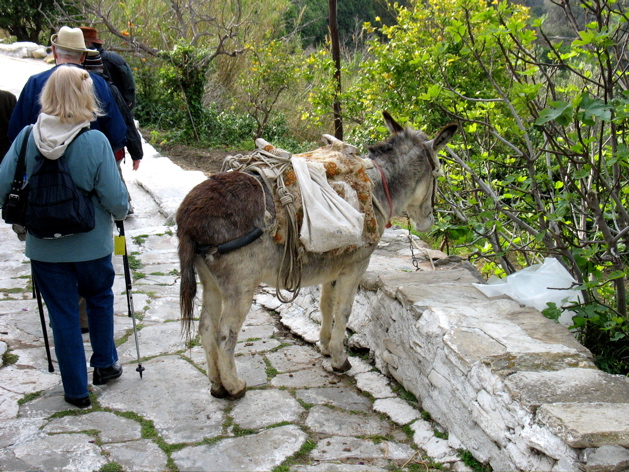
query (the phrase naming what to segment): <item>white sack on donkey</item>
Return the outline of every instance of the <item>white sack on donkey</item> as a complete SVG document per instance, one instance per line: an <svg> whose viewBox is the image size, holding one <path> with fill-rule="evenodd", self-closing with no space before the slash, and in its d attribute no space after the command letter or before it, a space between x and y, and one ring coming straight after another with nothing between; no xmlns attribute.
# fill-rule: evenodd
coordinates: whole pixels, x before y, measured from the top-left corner
<svg viewBox="0 0 629 472"><path fill-rule="evenodd" d="M361 245L364 222L364 217L360 212L336 193L329 184L324 167L321 163L307 162L305 158L293 157L291 161L300 187L303 207L303 220L300 233L300 240L307 251L321 253L336 249L348 247L352 245Z"/></svg>

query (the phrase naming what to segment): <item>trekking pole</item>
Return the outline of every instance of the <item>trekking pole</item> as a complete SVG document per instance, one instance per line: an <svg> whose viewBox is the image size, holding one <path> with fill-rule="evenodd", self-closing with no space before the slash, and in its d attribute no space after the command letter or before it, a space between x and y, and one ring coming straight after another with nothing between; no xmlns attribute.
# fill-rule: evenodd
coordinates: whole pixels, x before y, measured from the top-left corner
<svg viewBox="0 0 629 472"><path fill-rule="evenodd" d="M54 372L54 367L52 362L50 348L47 331L42 301L41 294L33 276L31 276L32 283L33 287L33 291L36 297L37 301L40 318L41 323L45 347L48 363L48 370L50 373Z"/></svg>
<svg viewBox="0 0 629 472"><path fill-rule="evenodd" d="M137 332L136 321L134 313L132 293L132 282L130 270L124 229L124 225L122 220L117 220L115 221L124 249L120 248L122 253L125 278L128 309L128 315L132 320L137 353L138 365L136 369L142 380L142 373L145 369L141 364L140 358L139 342Z"/></svg>

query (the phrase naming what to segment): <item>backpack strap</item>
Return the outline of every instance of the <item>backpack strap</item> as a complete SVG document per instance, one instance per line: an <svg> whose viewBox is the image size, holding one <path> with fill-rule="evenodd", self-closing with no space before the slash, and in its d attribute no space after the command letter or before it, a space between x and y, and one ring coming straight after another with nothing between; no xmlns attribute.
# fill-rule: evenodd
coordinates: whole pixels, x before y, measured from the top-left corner
<svg viewBox="0 0 629 472"><path fill-rule="evenodd" d="M66 148L66 151L74 142L79 136L91 130L91 128L89 127L83 127L79 132L68 145ZM86 193L82 190L77 187L77 189L87 197L91 199L93 195L95 195L97 190L93 189ZM60 158L60 159L64 157L63 154ZM65 156L65 151L64 154Z"/></svg>
<svg viewBox="0 0 629 472"><path fill-rule="evenodd" d="M84 133L89 131L92 129L89 127L85 127L81 129L78 134L74 137L72 141L68 146L69 147L74 141L77 138Z"/></svg>
<svg viewBox="0 0 629 472"><path fill-rule="evenodd" d="M32 126L30 126L26 132L19 152L18 159L13 182L12 187L12 191L15 192L19 191L23 186L25 178L26 171L25 158L26 148L31 134Z"/></svg>

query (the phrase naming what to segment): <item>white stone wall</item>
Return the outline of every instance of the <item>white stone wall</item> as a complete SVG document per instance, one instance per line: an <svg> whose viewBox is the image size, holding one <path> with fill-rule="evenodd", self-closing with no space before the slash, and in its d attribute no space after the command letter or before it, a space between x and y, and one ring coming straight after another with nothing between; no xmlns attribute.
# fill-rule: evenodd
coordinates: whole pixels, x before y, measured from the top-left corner
<svg viewBox="0 0 629 472"><path fill-rule="evenodd" d="M392 377L417 397L424 409L482 463L489 463L495 471L629 471L629 378L604 374L594 366L590 352L580 345L566 328L546 318L535 309L524 307L508 298L489 299L473 286L479 279L465 265L441 270L408 271L409 260L397 234L391 233L374 255L357 297L348 327L352 334L348 341L349 346L367 348L380 371ZM293 304L275 306L285 324L311 342L318 340L318 288L306 288Z"/></svg>

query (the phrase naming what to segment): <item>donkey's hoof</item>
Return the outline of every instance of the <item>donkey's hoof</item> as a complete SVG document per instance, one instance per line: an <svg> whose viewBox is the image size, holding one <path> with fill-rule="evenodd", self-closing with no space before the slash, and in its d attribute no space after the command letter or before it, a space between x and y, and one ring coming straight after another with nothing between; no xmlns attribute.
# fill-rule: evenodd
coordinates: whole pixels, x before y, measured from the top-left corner
<svg viewBox="0 0 629 472"><path fill-rule="evenodd" d="M228 398L228 399L232 400L236 400L244 397L246 393L246 387L243 388L243 389L233 394L230 394Z"/></svg>
<svg viewBox="0 0 629 472"><path fill-rule="evenodd" d="M217 386L212 386L210 392L212 396L216 398L223 399L228 398L230 395L228 391L221 385Z"/></svg>
<svg viewBox="0 0 629 472"><path fill-rule="evenodd" d="M244 381L240 379L239 380L238 384L242 385L240 389L232 393L230 393L228 398L231 400L236 400L241 398L245 396L246 392L247 385L245 381Z"/></svg>
<svg viewBox="0 0 629 472"><path fill-rule="evenodd" d="M339 367L332 366L333 370L334 371L340 373L344 373L348 371L352 368L352 366L349 360L347 358L344 363Z"/></svg>

